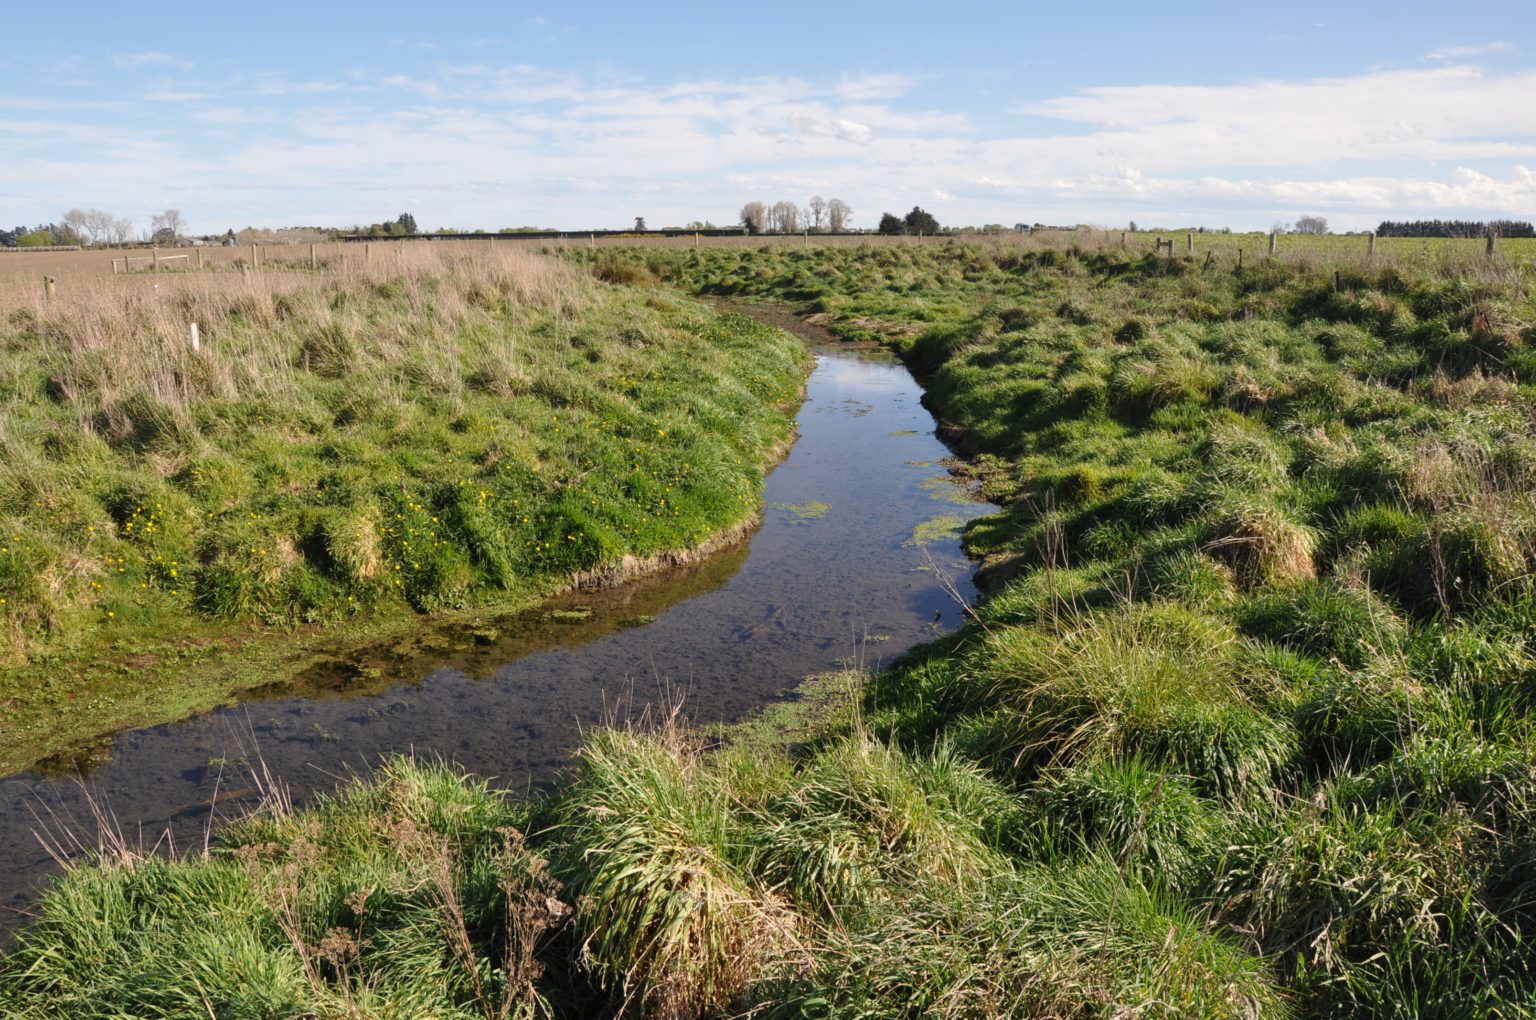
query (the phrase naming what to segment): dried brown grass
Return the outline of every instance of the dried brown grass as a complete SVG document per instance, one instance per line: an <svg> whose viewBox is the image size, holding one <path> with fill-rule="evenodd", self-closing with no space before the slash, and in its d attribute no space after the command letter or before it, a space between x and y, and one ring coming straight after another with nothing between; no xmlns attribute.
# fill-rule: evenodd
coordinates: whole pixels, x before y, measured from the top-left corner
<svg viewBox="0 0 1536 1020"><path fill-rule="evenodd" d="M63 401L95 396L107 407L130 393L142 393L169 407L184 407L199 397L271 397L290 391L300 370L341 376L451 335L487 303L565 314L580 303L585 274L555 260L506 246L472 249L443 245L397 246L366 261L354 258L313 271L285 266L252 271L144 274L80 279L61 284L51 302L31 280L0 280L0 318L9 323L8 344L42 347L50 369L50 388ZM187 335L193 322L200 328L202 350L194 353ZM405 315L379 316L380 303L394 303ZM458 381L457 369L433 382L449 387Z"/></svg>

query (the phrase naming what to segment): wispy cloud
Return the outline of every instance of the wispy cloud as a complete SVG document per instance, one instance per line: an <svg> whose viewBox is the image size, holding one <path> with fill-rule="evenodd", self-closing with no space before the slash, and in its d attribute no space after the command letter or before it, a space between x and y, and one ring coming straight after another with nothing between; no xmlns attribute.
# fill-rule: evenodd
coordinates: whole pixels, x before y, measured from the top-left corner
<svg viewBox="0 0 1536 1020"><path fill-rule="evenodd" d="M114 66L120 69L134 69L146 67L169 67L184 70L192 69L193 64L190 60L157 51L143 51L132 53L121 53L112 55L111 60Z"/></svg>
<svg viewBox="0 0 1536 1020"><path fill-rule="evenodd" d="M1515 44L1505 41L1499 41L1478 45L1444 47L1427 53L1423 58L1428 61L1444 61L1461 60L1495 53L1516 50Z"/></svg>
<svg viewBox="0 0 1536 1020"><path fill-rule="evenodd" d="M1262 81L1222 87L1161 85L1097 88L1018 107L1019 112L1091 127L1087 134L1051 139L1058 159L1098 170L1120 163L1170 170L1215 166L1320 167L1343 161L1424 160L1527 157L1536 160L1536 107L1528 98L1536 92L1536 70L1493 76L1473 67L1458 66L1295 81Z"/></svg>

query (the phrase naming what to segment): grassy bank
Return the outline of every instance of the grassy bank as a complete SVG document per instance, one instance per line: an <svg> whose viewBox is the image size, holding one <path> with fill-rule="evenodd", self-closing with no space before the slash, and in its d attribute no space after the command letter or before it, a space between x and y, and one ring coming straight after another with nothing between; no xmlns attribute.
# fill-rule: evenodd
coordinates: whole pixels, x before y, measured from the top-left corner
<svg viewBox="0 0 1536 1020"><path fill-rule="evenodd" d="M0 370L9 398L0 438L0 771L8 772L97 732L174 717L225 697L232 688L276 680L325 645L388 632L414 613L489 612L521 606L560 586L643 568L648 559L694 548L756 513L763 467L787 441L803 350L792 338L679 298L602 284L580 269L528 254L424 246L338 271L267 265L261 273L139 277L72 283L47 307L28 288L4 295ZM186 333L197 322L202 350L191 351Z"/></svg>
<svg viewBox="0 0 1536 1020"><path fill-rule="evenodd" d="M973 523L967 537L992 591L974 628L877 679L869 698L874 731L917 756L948 746L1048 814L1056 845L1070 860L1108 852L1262 958L1303 1015L1529 1015L1534 995L1528 942L1536 930L1529 862L1536 849L1532 564L1536 564L1536 314L1529 268L1503 260L1318 257L1234 265L1106 251L995 252L959 246L901 252L866 250L749 260L723 252L644 262L646 271L704 293L744 293L797 302L846 335L888 342L925 378L928 399L1004 512Z"/></svg>
<svg viewBox="0 0 1536 1020"><path fill-rule="evenodd" d="M713 740L675 727L593 734L568 783L545 801L514 801L448 769L397 762L304 815L276 805L229 832L213 854L174 865L124 854L67 875L0 971L0 999L19 1015L566 1016L1020 1017L1536 1016L1531 940L1536 934L1536 592L1535 444L1536 312L1523 272L1502 263L1262 262L1244 268L1106 252L937 246L598 253L599 276L797 303L846 336L892 345L924 376L932 404L1000 511L968 526L990 593L969 625L874 677L828 677L793 704ZM230 923L207 932L209 908Z"/></svg>

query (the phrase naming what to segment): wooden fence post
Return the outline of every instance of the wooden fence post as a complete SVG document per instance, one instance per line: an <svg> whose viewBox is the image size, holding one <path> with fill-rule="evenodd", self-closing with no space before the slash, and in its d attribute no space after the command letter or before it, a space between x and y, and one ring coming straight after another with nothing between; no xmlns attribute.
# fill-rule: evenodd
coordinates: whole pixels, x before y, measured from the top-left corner
<svg viewBox="0 0 1536 1020"><path fill-rule="evenodd" d="M1276 253L1277 245L1277 232L1270 232L1268 240L1268 253L1272 256Z"/></svg>
<svg viewBox="0 0 1536 1020"><path fill-rule="evenodd" d="M370 260L370 242L365 242L364 247L364 263L367 264Z"/></svg>
<svg viewBox="0 0 1536 1020"><path fill-rule="evenodd" d="M1120 246L1123 250L1126 246L1127 242L1127 237L1126 232L1122 231L1120 234Z"/></svg>
<svg viewBox="0 0 1536 1020"><path fill-rule="evenodd" d="M1376 247L1376 236L1375 232L1367 232L1367 255L1368 261L1373 261Z"/></svg>
<svg viewBox="0 0 1536 1020"><path fill-rule="evenodd" d="M1192 254L1194 249L1193 240L1194 235L1192 232L1186 234L1186 251Z"/></svg>
<svg viewBox="0 0 1536 1020"><path fill-rule="evenodd" d="M204 269L204 250L201 246L196 249L197 257L197 267L200 271Z"/></svg>
<svg viewBox="0 0 1536 1020"><path fill-rule="evenodd" d="M45 304L52 304L56 297L56 282L54 277L50 276L43 276L44 288Z"/></svg>
<svg viewBox="0 0 1536 1020"><path fill-rule="evenodd" d="M192 351L196 352L200 351L200 337L198 324L195 321L189 324L188 334L189 342Z"/></svg>
<svg viewBox="0 0 1536 1020"><path fill-rule="evenodd" d="M1236 268L1239 272L1243 269L1244 251L1242 248L1238 248Z"/></svg>
<svg viewBox="0 0 1536 1020"><path fill-rule="evenodd" d="M160 266L160 259L159 252L157 247L152 247L152 272L159 272Z"/></svg>
<svg viewBox="0 0 1536 1020"><path fill-rule="evenodd" d="M317 269L318 267L315 244L311 243L309 246L309 255L310 267L312 271Z"/></svg>
<svg viewBox="0 0 1536 1020"><path fill-rule="evenodd" d="M595 232L589 234L589 242L591 250L595 251L596 247L595 236Z"/></svg>
<svg viewBox="0 0 1536 1020"><path fill-rule="evenodd" d="M1486 245L1486 256L1490 258L1494 256L1495 252L1497 232L1495 228L1489 227L1487 232Z"/></svg>

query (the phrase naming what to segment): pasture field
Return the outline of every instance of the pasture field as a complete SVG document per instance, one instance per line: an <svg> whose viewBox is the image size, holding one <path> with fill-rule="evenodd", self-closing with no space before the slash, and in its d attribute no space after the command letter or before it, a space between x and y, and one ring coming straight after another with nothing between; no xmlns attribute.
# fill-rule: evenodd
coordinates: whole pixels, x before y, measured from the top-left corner
<svg viewBox="0 0 1536 1020"><path fill-rule="evenodd" d="M885 343L911 365L985 495L1003 508L966 529L988 592L964 628L879 673L820 677L797 702L720 733L677 726L594 732L566 784L543 798L517 798L441 764L396 760L305 813L279 796L204 853L173 862L119 850L62 878L0 968L0 1001L19 1017L165 1016L1126 1017L1516 1017L1536 1014L1536 487L1536 313L1530 271L1515 254L1364 259L1325 247L1244 265L1071 238L1011 242L570 251L629 301L684 305L683 293L789 303L847 339Z"/></svg>
<svg viewBox="0 0 1536 1020"><path fill-rule="evenodd" d="M104 731L176 717L303 664L306 648L407 623L413 612L468 612L520 606L562 586L633 569L709 544L755 519L763 468L786 444L804 355L798 340L685 299L605 286L579 268L513 249L466 254L449 246L415 246L369 264L319 268L270 258L259 272L172 273L62 278L51 303L31 283L0 282L0 582L0 766L6 773ZM190 348L189 324L199 324L201 350Z"/></svg>
<svg viewBox="0 0 1536 1020"><path fill-rule="evenodd" d="M310 266L311 248L317 265L333 271L380 269L425 246L463 256L512 250L565 254L586 250L665 249L687 250L708 248L762 250L821 248L922 247L959 243L995 253L1039 250L1122 251L1136 256L1154 250L1158 240L1173 240L1178 257L1212 258L1233 265L1240 249L1248 263L1268 258L1268 234L1128 230L1083 228L1075 230L1046 229L1025 234L961 234L933 237L865 235L781 235L694 237L604 237L591 241L578 232L557 240L509 235L491 240L385 240L304 244L262 244L232 248L213 246L158 249L161 276L239 271L241 267L266 262L269 267L303 269ZM1274 258L1284 263L1371 263L1423 272L1477 260L1485 254L1484 239L1377 238L1374 255L1368 260L1368 242L1363 234L1331 235L1281 235ZM32 283L41 302L45 275L61 280L87 279L122 272L121 259L130 257L133 275L151 272L155 255L150 248L48 252L0 248L0 286L9 281L21 293ZM1536 238L1498 239L1497 260L1520 267L1536 267Z"/></svg>

